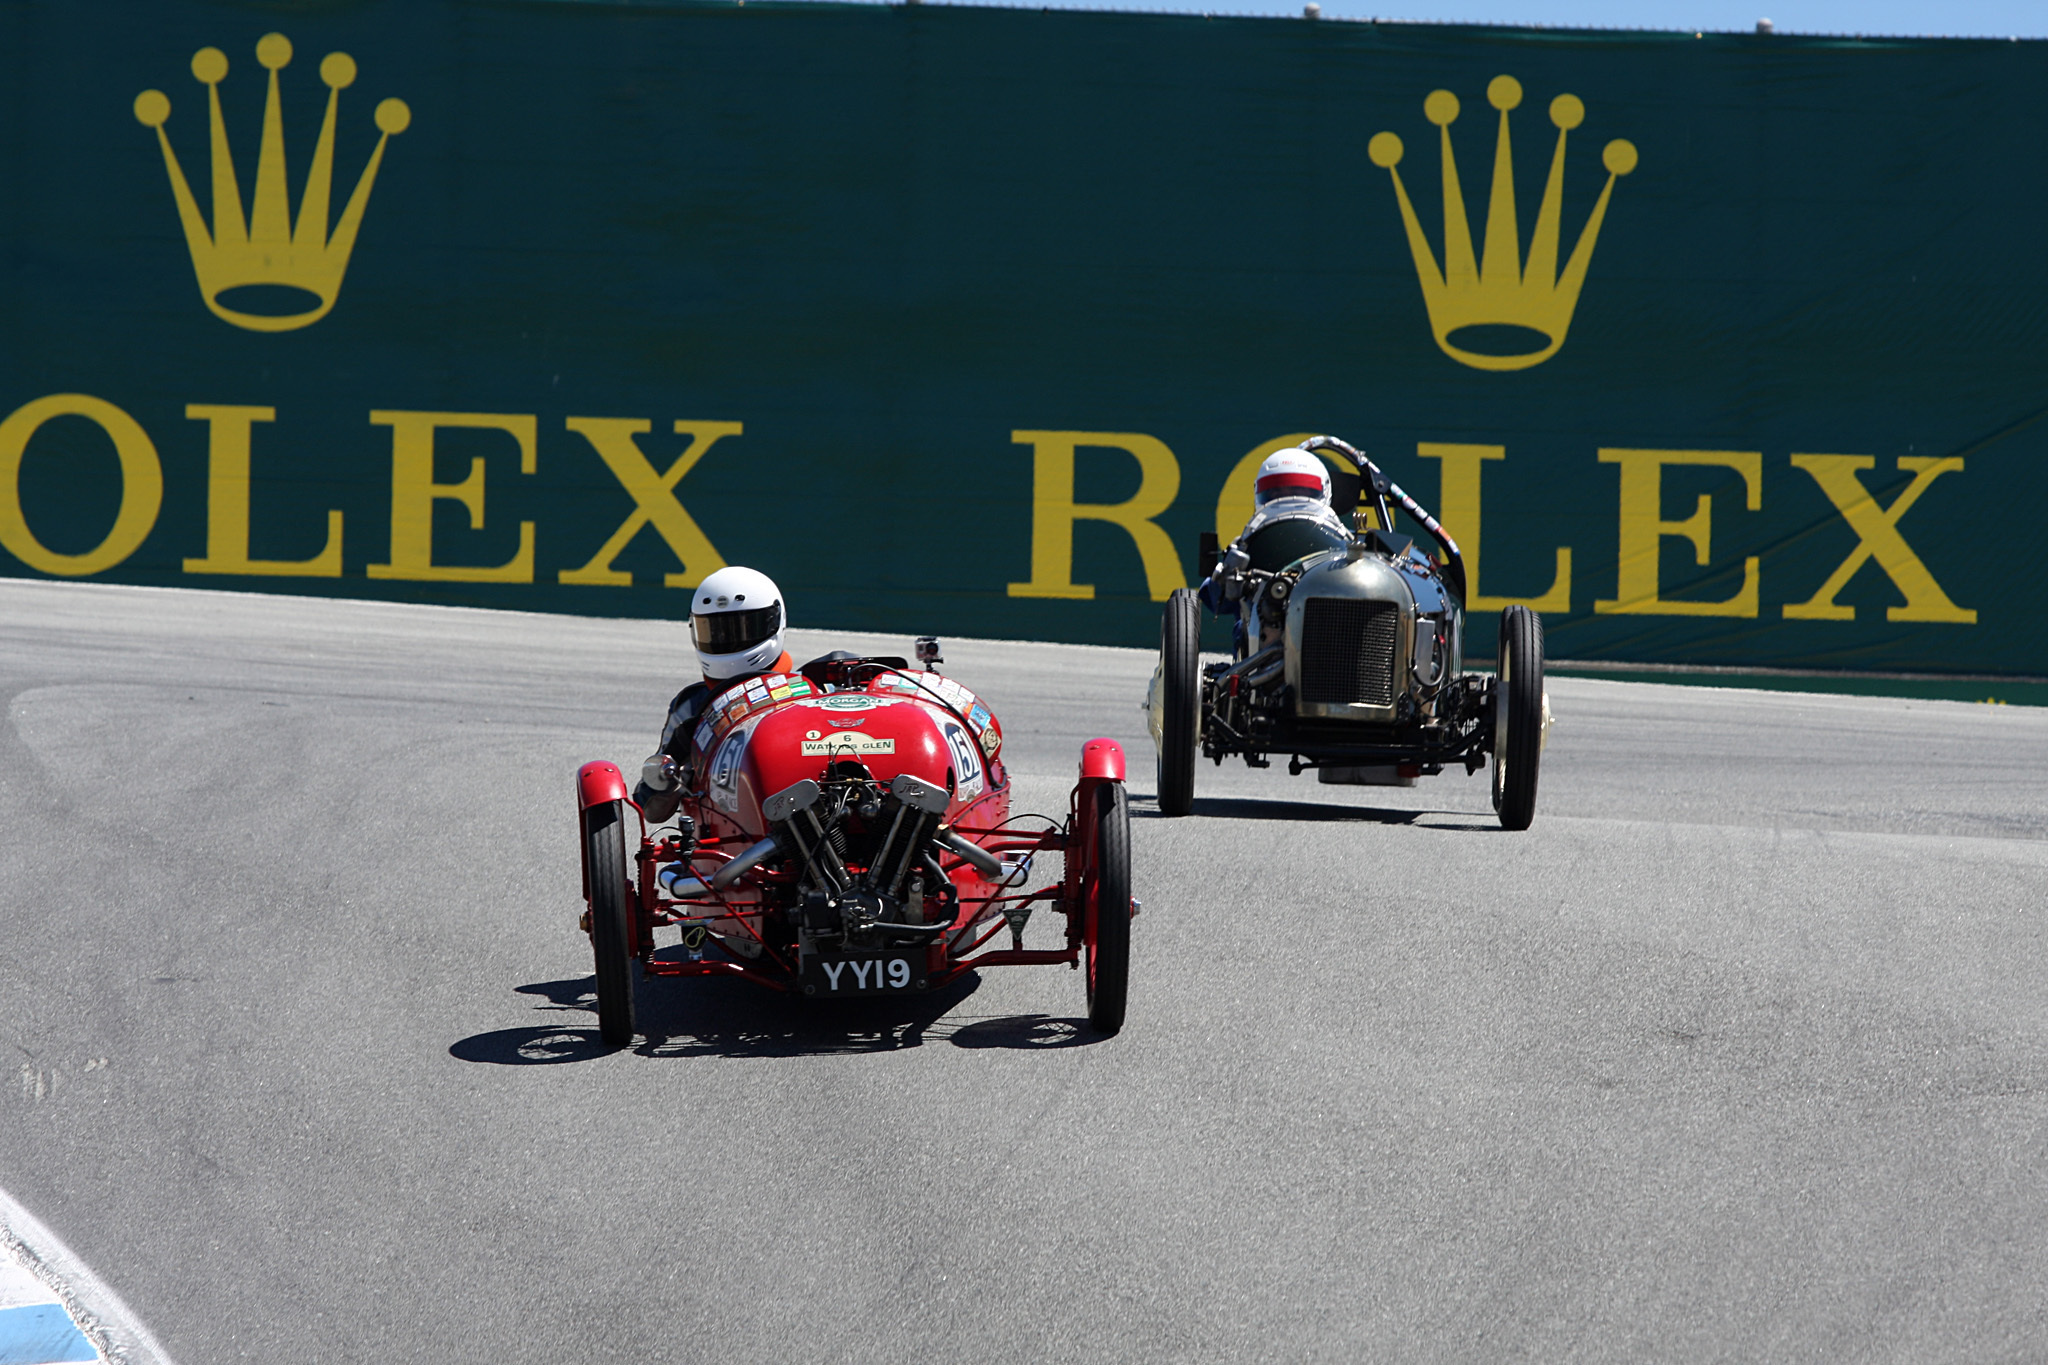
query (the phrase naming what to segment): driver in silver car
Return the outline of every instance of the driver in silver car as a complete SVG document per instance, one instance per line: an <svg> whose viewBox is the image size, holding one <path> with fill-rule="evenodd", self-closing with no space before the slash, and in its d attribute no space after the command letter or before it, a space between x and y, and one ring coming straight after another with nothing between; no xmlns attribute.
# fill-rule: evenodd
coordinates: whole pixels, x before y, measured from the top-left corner
<svg viewBox="0 0 2048 1365"><path fill-rule="evenodd" d="M1254 515L1198 590L1199 600L1213 615L1233 611L1242 594L1246 570L1277 571L1309 554L1346 545L1351 534L1332 505L1331 480L1323 461L1307 450L1295 446L1272 454L1261 464L1254 487ZM1281 621L1257 622L1257 645L1250 645L1242 619L1237 626L1235 642L1239 658L1278 639ZM1257 616L1260 603L1255 602L1252 615Z"/></svg>

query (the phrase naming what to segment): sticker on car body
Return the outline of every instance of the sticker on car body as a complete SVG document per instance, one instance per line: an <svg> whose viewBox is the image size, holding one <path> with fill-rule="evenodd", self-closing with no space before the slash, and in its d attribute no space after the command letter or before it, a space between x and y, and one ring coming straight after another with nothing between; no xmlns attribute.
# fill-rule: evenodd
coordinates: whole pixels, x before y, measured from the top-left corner
<svg viewBox="0 0 2048 1365"><path fill-rule="evenodd" d="M818 708L833 711L863 711L879 708L889 703L884 699L862 694L848 694L827 697L807 704Z"/></svg>
<svg viewBox="0 0 2048 1365"><path fill-rule="evenodd" d="M800 751L805 756L850 756L893 755L896 751L894 737L868 735L849 731L839 731L819 738L807 738L801 742Z"/></svg>
<svg viewBox="0 0 2048 1365"><path fill-rule="evenodd" d="M720 745L709 767L709 796L714 805L728 813L736 813L738 806L738 779L748 741L758 722L748 721L735 728Z"/></svg>
<svg viewBox="0 0 2048 1365"><path fill-rule="evenodd" d="M983 788L983 772L980 754L974 742L958 723L948 723L944 726L948 747L952 755L956 778L956 794L959 799L968 799L978 794Z"/></svg>

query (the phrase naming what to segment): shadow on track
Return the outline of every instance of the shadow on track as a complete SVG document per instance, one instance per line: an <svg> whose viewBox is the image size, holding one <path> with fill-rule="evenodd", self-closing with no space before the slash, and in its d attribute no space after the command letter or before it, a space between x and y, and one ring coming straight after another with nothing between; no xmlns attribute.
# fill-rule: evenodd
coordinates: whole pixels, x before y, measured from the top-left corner
<svg viewBox="0 0 2048 1365"><path fill-rule="evenodd" d="M1040 1014L985 1019L960 1025L949 1036L955 1046L965 1048L992 1048L1036 1051L1085 1046L1107 1041L1103 1036L1090 1032L1085 1019L1057 1018Z"/></svg>
<svg viewBox="0 0 2048 1365"><path fill-rule="evenodd" d="M776 1058L894 1052L940 1038L962 1048L1046 1051L1107 1041L1089 1031L1084 1020L1054 1018L1041 1014L973 1019L946 1018L980 987L977 972L938 990L886 1000L823 1002L773 992L745 982L710 979L639 982L637 1004L641 1039L629 1050L651 1058ZM596 1030L580 1020L487 1032L457 1041L448 1051L459 1060L500 1065L549 1065L594 1060L618 1050L603 1043ZM518 992L545 998L540 1010L587 1017L595 1011L594 977L520 985Z"/></svg>
<svg viewBox="0 0 2048 1365"><path fill-rule="evenodd" d="M1320 823L1344 822L1418 826L1424 828L1450 830L1498 830L1498 824L1491 821L1472 821L1471 812L1427 809L1396 809L1288 801L1270 801L1242 798L1196 797L1191 815L1202 818ZM1154 796L1134 797L1129 808L1134 818L1161 819Z"/></svg>

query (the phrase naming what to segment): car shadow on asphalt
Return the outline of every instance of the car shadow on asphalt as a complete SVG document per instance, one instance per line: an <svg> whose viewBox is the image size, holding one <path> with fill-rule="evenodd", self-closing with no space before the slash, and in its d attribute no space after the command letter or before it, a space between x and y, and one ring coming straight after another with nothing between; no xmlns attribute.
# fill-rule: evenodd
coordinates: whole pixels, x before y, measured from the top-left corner
<svg viewBox="0 0 2048 1365"><path fill-rule="evenodd" d="M1429 809L1396 809L1290 801L1273 801L1244 798L1196 797L1191 814L1200 818L1328 823L1341 822L1392 825L1422 825L1432 829L1463 830L1497 829L1497 822L1475 822L1470 812ZM1155 798L1142 797L1131 800L1130 812L1133 819L1162 819Z"/></svg>
<svg viewBox="0 0 2048 1365"><path fill-rule="evenodd" d="M960 1011L980 986L977 972L937 990L885 1000L815 1001L739 981L716 979L642 979L635 1003L640 1035L629 1050L649 1058L779 1058L895 1052L941 1040L968 1049L1052 1050L1107 1041L1080 1020L1041 1015L979 1017ZM572 1017L555 1023L485 1032L457 1041L448 1051L459 1060L500 1065L549 1065L593 1060L620 1050L604 1043L590 1019L595 1013L594 977L520 985L518 993L541 997L540 1010Z"/></svg>

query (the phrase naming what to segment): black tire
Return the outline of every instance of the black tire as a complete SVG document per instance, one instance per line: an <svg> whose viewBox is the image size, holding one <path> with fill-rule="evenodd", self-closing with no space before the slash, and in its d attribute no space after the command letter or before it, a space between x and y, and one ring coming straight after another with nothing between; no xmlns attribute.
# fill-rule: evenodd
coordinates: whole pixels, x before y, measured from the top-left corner
<svg viewBox="0 0 2048 1365"><path fill-rule="evenodd" d="M588 880L591 933L594 954L600 1034L604 1042L615 1047L630 1046L637 1032L632 961L633 932L631 892L627 876L623 802L612 801L590 807L583 814L584 858Z"/></svg>
<svg viewBox="0 0 2048 1365"><path fill-rule="evenodd" d="M1191 813L1200 733L1201 686L1199 661L1201 624L1198 600L1192 590L1176 589L1168 599L1162 619L1161 651L1162 735L1157 757L1157 800L1161 815L1177 817Z"/></svg>
<svg viewBox="0 0 2048 1365"><path fill-rule="evenodd" d="M1095 825L1094 903L1088 909L1090 933L1086 937L1085 960L1089 1025L1098 1033L1114 1036L1123 1026L1126 1011L1130 956L1130 853L1128 807L1124 786L1119 782L1104 782L1095 789L1090 815Z"/></svg>
<svg viewBox="0 0 2048 1365"><path fill-rule="evenodd" d="M1544 644L1541 618L1526 606L1508 606L1501 615L1492 774L1492 801L1504 829L1517 831L1529 828L1534 816L1542 745L1542 713L1544 682Z"/></svg>

